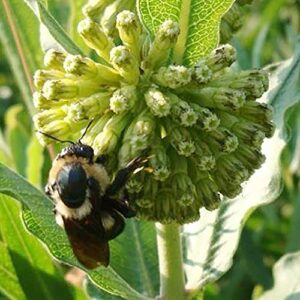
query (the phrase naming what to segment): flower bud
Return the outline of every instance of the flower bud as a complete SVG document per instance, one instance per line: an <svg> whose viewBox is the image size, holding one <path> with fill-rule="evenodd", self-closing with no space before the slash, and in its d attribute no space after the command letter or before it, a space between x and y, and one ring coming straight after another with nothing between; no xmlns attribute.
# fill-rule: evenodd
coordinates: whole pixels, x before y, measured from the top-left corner
<svg viewBox="0 0 300 300"><path fill-rule="evenodd" d="M235 32L239 30L242 25L242 17L241 19L242 13L241 8L236 4L234 3L228 11L223 17L225 21L229 24L233 32Z"/></svg>
<svg viewBox="0 0 300 300"><path fill-rule="evenodd" d="M167 95L170 100L171 104L171 113L173 120L181 124L182 126L187 127L193 126L197 121L198 120L198 116L190 104L185 101L182 100L174 94L168 93Z"/></svg>
<svg viewBox="0 0 300 300"><path fill-rule="evenodd" d="M144 111L133 120L124 135L121 148L119 152L119 158L120 166L122 167L126 165L130 161L138 156L142 150L147 149L151 145L151 141L154 134L155 122L152 116Z"/></svg>
<svg viewBox="0 0 300 300"><path fill-rule="evenodd" d="M62 79L58 80L48 80L44 85L42 91L43 95L49 100L70 99L85 97L91 95L99 90L99 87L94 83L92 81L84 80L77 81L69 79Z"/></svg>
<svg viewBox="0 0 300 300"><path fill-rule="evenodd" d="M197 196L198 200L201 204L202 207L203 205L206 209L210 211L215 210L219 206L221 201L218 187L217 185L211 177L208 172L198 172L196 188Z"/></svg>
<svg viewBox="0 0 300 300"><path fill-rule="evenodd" d="M174 89L176 89L184 86L188 84L191 80L191 70L183 66L179 66L171 65L172 66L165 67L161 67L153 76L154 81L158 84L162 86L167 87Z"/></svg>
<svg viewBox="0 0 300 300"><path fill-rule="evenodd" d="M124 46L126 46L132 54L134 56L139 60L141 45L141 27L139 23L138 19L134 13L130 11L126 10L124 10L117 15L116 27L117 27L119 34Z"/></svg>
<svg viewBox="0 0 300 300"><path fill-rule="evenodd" d="M109 107L109 100L111 96L111 94L112 93L103 91L85 98L80 99L78 102L71 104L69 110L68 114L70 118L79 121L93 118L99 115L102 115Z"/></svg>
<svg viewBox="0 0 300 300"><path fill-rule="evenodd" d="M274 124L270 121L272 116L272 107L268 104L251 101L252 102L247 102L244 107L241 108L240 111L241 116L250 121L255 123L258 128L263 131L266 136L266 137L270 137L274 134L275 128Z"/></svg>
<svg viewBox="0 0 300 300"><path fill-rule="evenodd" d="M168 57L170 49L174 46L177 40L178 36L180 32L178 23L171 20L167 20L163 22L156 33L154 40L151 46L147 56L142 64L142 69L155 69L164 64Z"/></svg>
<svg viewBox="0 0 300 300"><path fill-rule="evenodd" d="M208 108L212 108L216 109L217 108L222 110L229 111L236 110L243 106L245 102L245 95L243 92L229 88L206 87L201 89L195 90L186 91L187 96L188 96L195 101L200 105Z"/></svg>
<svg viewBox="0 0 300 300"><path fill-rule="evenodd" d="M238 161L239 159L239 161L246 167L251 174L253 170L254 170L258 168L263 164L265 160L265 156L257 149L252 149L246 145L239 147L238 148L234 155Z"/></svg>
<svg viewBox="0 0 300 300"><path fill-rule="evenodd" d="M85 135L82 139L83 144L92 145L97 135L101 132L102 132L105 126L112 116L113 115L112 113L108 111L98 119L92 123L91 127L89 129Z"/></svg>
<svg viewBox="0 0 300 300"><path fill-rule="evenodd" d="M245 94L247 99L252 100L261 97L264 92L268 89L268 75L266 71L260 70L252 70L248 71L243 71L236 73L229 73L222 76L210 82L209 86L220 87L224 87L233 89L237 89Z"/></svg>
<svg viewBox="0 0 300 300"><path fill-rule="evenodd" d="M217 72L225 68L230 66L236 59L236 51L231 45L227 44L226 45L222 45L214 50L212 52L205 60L208 67L213 72Z"/></svg>
<svg viewBox="0 0 300 300"><path fill-rule="evenodd" d="M216 114L212 113L213 112L206 108L205 108L193 103L191 103L191 106L197 114L198 118L198 124L200 124L201 128L202 129L207 132L217 129L220 124L220 120L217 116Z"/></svg>
<svg viewBox="0 0 300 300"><path fill-rule="evenodd" d="M34 75L34 84L36 88L40 90L42 88L46 81L51 80L63 78L63 76L64 76L62 72L54 70L37 70Z"/></svg>
<svg viewBox="0 0 300 300"><path fill-rule="evenodd" d="M169 134L170 142L172 146L177 152L178 154L183 156L188 157L194 153L195 151L195 145L188 130L184 128L180 127L172 127L174 128L169 128Z"/></svg>
<svg viewBox="0 0 300 300"><path fill-rule="evenodd" d="M100 16L100 15L107 6L111 4L114 0L89 0L87 4L82 8L83 13L86 17L93 18Z"/></svg>
<svg viewBox="0 0 300 300"><path fill-rule="evenodd" d="M139 68L138 63L136 59L129 51L125 46L117 46L112 49L110 53L110 61L114 67L120 74L123 78L124 80L130 84L137 84L138 82L140 73L139 72Z"/></svg>
<svg viewBox="0 0 300 300"><path fill-rule="evenodd" d="M213 72L212 71L207 65L205 60L202 60L196 64L192 70L192 77L195 82L199 84L205 84L211 80L213 76Z"/></svg>
<svg viewBox="0 0 300 300"><path fill-rule="evenodd" d="M144 184L144 177L145 177L143 172L140 172L136 174L133 174L126 184L126 189L130 194L134 194L139 193L143 190Z"/></svg>
<svg viewBox="0 0 300 300"><path fill-rule="evenodd" d="M90 59L86 57L82 57L81 55L69 55L71 54L67 55L63 65L65 71L74 75L78 76L95 77L97 74L97 70L95 62Z"/></svg>
<svg viewBox="0 0 300 300"><path fill-rule="evenodd" d="M60 105L66 104L65 101L50 101L45 98L42 94L43 93L38 92L34 92L33 97L33 103L36 109L37 108L39 110L44 110L49 109L55 107L62 106Z"/></svg>
<svg viewBox="0 0 300 300"><path fill-rule="evenodd" d="M95 50L99 56L100 56L105 60L109 62L109 54L111 50L114 46L113 42L108 38L102 30L99 24L98 24L90 19L86 19L82 20L78 25L78 31L81 36L88 47L89 47Z"/></svg>
<svg viewBox="0 0 300 300"><path fill-rule="evenodd" d="M192 134L193 139L195 142L195 151L193 155L192 156L193 163L202 171L209 171L215 168L216 160L213 153L212 152L207 144L204 140L203 137L199 136L199 133L194 130L193 129Z"/></svg>
<svg viewBox="0 0 300 300"><path fill-rule="evenodd" d="M60 71L63 71L63 65L66 55L65 53L60 52L53 49L51 49L47 51L44 57L44 65L46 68L53 69Z"/></svg>
<svg viewBox="0 0 300 300"><path fill-rule="evenodd" d="M126 114L123 114L113 115L105 125L102 132L98 135L96 137L93 144L93 147L95 150L96 155L108 153L112 152L115 148L118 142L119 137L130 120L130 115L125 113Z"/></svg>
<svg viewBox="0 0 300 300"><path fill-rule="evenodd" d="M124 112L131 109L133 107L137 100L137 95L136 90L134 86L125 86L115 91L110 99L110 109L116 114Z"/></svg>
<svg viewBox="0 0 300 300"><path fill-rule="evenodd" d="M56 120L64 119L66 115L66 108L64 107L57 107L59 108L54 108L37 113L34 117L34 121L35 125L39 130L44 131L44 129L43 128L50 123L54 122Z"/></svg>
<svg viewBox="0 0 300 300"><path fill-rule="evenodd" d="M221 18L220 31L220 44L224 44L230 41L232 37L233 33L229 23L226 20L222 19Z"/></svg>
<svg viewBox="0 0 300 300"><path fill-rule="evenodd" d="M227 197L232 198L236 196L240 193L241 189L240 184L244 181L249 178L249 173L247 169L240 163L234 163L228 160L224 157L219 159L218 158L216 171L211 175L218 186L221 193ZM230 180L227 179L230 178Z"/></svg>
<svg viewBox="0 0 300 300"><path fill-rule="evenodd" d="M147 105L150 109L150 110L155 116L159 117L163 117L169 115L170 113L171 108L170 99L158 89L157 88L153 86L145 93L145 100Z"/></svg>
<svg viewBox="0 0 300 300"><path fill-rule="evenodd" d="M173 193L175 195L175 204L173 200L173 205L179 204L181 206L189 206L194 204L196 196L196 190L194 185L192 181L188 175L188 169L186 157L178 156L175 151L171 151L170 154L171 162L173 173L169 181L169 185L172 187Z"/></svg>
<svg viewBox="0 0 300 300"><path fill-rule="evenodd" d="M210 132L209 133L210 137L214 138L211 141L213 146L217 146L220 150L221 151L225 153L229 153L234 152L237 148L239 144L237 137L227 129L222 127L220 127L215 130Z"/></svg>
<svg viewBox="0 0 300 300"><path fill-rule="evenodd" d="M149 162L149 167L153 169L152 173L155 179L156 180L160 181L164 181L169 177L170 173L170 164L166 149L162 143L159 139L155 139L157 140L153 141L153 145L151 148L151 152Z"/></svg>
<svg viewBox="0 0 300 300"><path fill-rule="evenodd" d="M54 120L52 121L41 128L41 131L58 139L63 139L67 138L70 134L71 132L71 128L69 124L66 121L62 120ZM40 133L37 133L37 136L40 142L44 145L48 144L53 142L53 140ZM37 124L35 126L38 128Z"/></svg>

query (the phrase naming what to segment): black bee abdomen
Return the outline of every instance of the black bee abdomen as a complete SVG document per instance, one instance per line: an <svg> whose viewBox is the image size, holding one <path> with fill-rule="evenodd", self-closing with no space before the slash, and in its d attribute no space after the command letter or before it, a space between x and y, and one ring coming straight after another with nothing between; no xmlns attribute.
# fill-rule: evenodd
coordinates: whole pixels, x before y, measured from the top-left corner
<svg viewBox="0 0 300 300"><path fill-rule="evenodd" d="M57 183L58 192L63 202L67 207L72 208L77 208L81 206L86 198L87 182L87 177L85 171L80 164L68 164L63 167L60 171L57 177L56 183Z"/></svg>

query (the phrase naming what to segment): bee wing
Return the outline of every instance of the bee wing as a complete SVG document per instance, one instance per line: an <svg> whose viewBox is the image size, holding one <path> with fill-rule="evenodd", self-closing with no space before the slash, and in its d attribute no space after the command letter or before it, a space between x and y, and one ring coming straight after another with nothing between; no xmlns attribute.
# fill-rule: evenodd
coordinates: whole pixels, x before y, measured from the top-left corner
<svg viewBox="0 0 300 300"><path fill-rule="evenodd" d="M67 234L74 253L79 262L89 269L93 269L101 265L107 267L109 263L109 247L107 239L104 236L104 230L100 222L94 218L87 218L83 220L78 221L73 219L67 219L63 218L65 230Z"/></svg>

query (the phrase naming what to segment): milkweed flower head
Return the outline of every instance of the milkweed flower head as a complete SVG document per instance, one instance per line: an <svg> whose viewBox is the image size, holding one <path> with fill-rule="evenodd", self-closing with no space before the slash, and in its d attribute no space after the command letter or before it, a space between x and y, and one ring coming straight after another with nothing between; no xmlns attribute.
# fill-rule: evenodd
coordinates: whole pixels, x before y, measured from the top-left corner
<svg viewBox="0 0 300 300"><path fill-rule="evenodd" d="M34 103L38 111L34 118L35 126L41 131L61 139L77 138L90 120L95 119L82 141L94 148L96 155L105 154L109 157L108 167L112 173L123 167L146 150L148 156L147 167L133 175L126 186L132 200L130 204L141 218L163 222L187 223L199 219L199 210L202 206L209 210L217 208L223 195L230 198L237 196L241 191L241 186L264 161L261 145L265 137L270 137L273 133L274 127L271 121L272 111L268 105L256 101L268 88L268 74L263 70L236 71L231 66L235 60L235 49L229 45L222 45L200 60L192 67L174 64L170 57L180 31L179 24L171 20L167 20L161 24L153 40L144 31L135 13L127 10L117 13L114 25L119 39L114 39L95 19L96 12L88 6L83 10L88 17L79 23L78 31L87 46L95 51L100 58L96 61L87 57L50 50L45 54L44 64L45 68L36 72L34 78L36 89L34 96ZM44 143L51 142L47 137L40 135ZM96 11L103 9L95 6Z"/></svg>

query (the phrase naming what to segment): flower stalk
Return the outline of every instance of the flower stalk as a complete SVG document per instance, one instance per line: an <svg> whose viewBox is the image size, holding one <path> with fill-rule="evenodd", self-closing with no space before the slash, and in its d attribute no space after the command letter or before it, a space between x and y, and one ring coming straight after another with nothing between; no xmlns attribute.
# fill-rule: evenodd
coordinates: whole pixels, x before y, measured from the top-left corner
<svg viewBox="0 0 300 300"><path fill-rule="evenodd" d="M180 232L180 225L174 224L166 224L156 223L157 240L158 254L159 260L160 282L160 300L185 300L184 276L182 254L182 250Z"/></svg>

